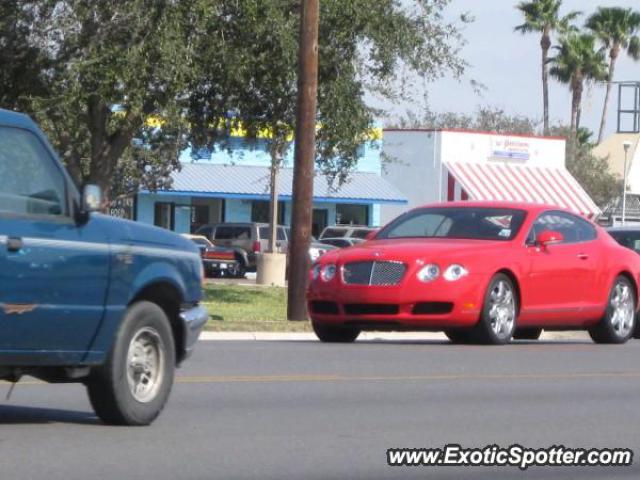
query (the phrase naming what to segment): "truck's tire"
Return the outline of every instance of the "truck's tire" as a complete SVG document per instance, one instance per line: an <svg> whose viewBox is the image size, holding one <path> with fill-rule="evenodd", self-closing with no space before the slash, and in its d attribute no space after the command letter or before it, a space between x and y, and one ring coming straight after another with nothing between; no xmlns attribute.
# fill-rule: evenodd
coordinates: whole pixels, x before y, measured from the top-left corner
<svg viewBox="0 0 640 480"><path fill-rule="evenodd" d="M107 424L120 425L148 425L160 414L167 400L174 380L175 362L175 352L174 341L169 321L164 311L156 304L146 301L140 301L129 307L120 326L111 350L104 364L95 368L86 383L90 401L97 415Z"/></svg>

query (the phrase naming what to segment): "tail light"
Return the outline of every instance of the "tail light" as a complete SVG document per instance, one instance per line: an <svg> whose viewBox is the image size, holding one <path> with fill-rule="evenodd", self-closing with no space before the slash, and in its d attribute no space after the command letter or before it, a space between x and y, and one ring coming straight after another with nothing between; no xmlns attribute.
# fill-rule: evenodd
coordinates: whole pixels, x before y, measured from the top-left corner
<svg viewBox="0 0 640 480"><path fill-rule="evenodd" d="M253 244L253 252L256 253L260 253L261 249L261 245L260 241L254 241Z"/></svg>

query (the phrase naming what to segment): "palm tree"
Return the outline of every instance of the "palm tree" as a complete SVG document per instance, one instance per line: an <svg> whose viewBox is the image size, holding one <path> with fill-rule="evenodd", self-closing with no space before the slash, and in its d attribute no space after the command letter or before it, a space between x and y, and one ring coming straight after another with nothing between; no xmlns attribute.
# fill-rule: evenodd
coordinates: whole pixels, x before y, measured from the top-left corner
<svg viewBox="0 0 640 480"><path fill-rule="evenodd" d="M548 78L548 53L551 46L551 36L554 32L565 34L576 28L570 23L582 13L573 11L562 17L558 14L562 4L562 0L533 0L528 2L522 2L515 7L521 11L526 21L521 25L515 27L515 30L525 34L535 32L541 34L540 44L542 53L541 63L542 69L543 101L543 116L544 134L548 136L549 130L549 101Z"/></svg>
<svg viewBox="0 0 640 480"><path fill-rule="evenodd" d="M617 7L599 7L595 14L589 17L586 23L587 28L591 30L598 40L600 40L609 53L609 64L605 98L598 139L598 144L602 141L604 133L609 102L616 61L621 51L626 50L627 54L636 61L640 59L640 39L638 35L640 31L640 13L635 11L630 8L626 9Z"/></svg>
<svg viewBox="0 0 640 480"><path fill-rule="evenodd" d="M587 34L571 33L560 39L560 45L554 48L558 50L558 54L550 60L551 65L550 74L562 83L568 84L572 94L571 117L571 133L575 140L580 124L580 119L582 96L585 82L601 81L607 78L607 68L604 51L596 49L596 40L594 36Z"/></svg>

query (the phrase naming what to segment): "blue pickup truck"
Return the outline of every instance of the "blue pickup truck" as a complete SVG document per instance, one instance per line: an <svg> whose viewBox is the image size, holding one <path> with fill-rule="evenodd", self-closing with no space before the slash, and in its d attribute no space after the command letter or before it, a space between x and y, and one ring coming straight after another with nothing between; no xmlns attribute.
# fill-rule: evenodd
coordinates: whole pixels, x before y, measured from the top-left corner
<svg viewBox="0 0 640 480"><path fill-rule="evenodd" d="M43 134L30 117L0 109L0 380L16 382L25 374L49 382L80 382L85 385L94 410L106 424L147 425L156 418L166 403L173 383L175 368L189 356L208 317L206 310L201 305L203 273L198 248L193 242L164 230L99 214L101 195L98 187L89 185L78 191Z"/></svg>

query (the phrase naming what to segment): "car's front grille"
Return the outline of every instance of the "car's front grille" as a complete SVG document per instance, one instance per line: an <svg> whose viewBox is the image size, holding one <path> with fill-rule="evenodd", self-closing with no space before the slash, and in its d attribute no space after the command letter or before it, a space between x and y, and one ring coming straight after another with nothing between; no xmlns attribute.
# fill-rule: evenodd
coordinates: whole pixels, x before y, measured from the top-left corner
<svg viewBox="0 0 640 480"><path fill-rule="evenodd" d="M342 269L343 280L345 284L353 285L395 286L400 283L406 271L406 267L402 262L392 261L368 261L366 262L355 262L345 264Z"/></svg>

